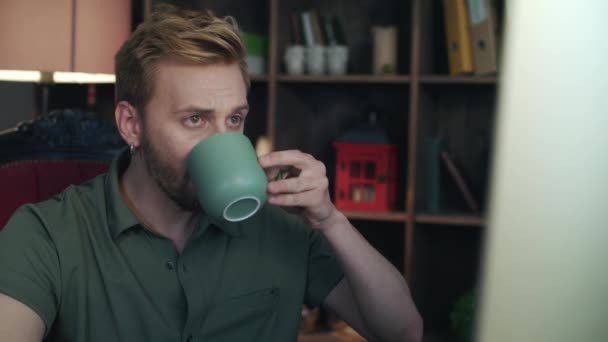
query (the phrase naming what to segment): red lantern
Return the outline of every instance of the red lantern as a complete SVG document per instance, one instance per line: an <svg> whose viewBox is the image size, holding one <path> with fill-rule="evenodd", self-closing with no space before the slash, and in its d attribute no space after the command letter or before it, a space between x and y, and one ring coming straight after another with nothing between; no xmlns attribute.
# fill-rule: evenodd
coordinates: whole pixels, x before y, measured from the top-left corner
<svg viewBox="0 0 608 342"><path fill-rule="evenodd" d="M339 210L354 211L386 212L395 210L397 185L397 146L390 144L377 144L338 142L334 143L337 152L336 165L336 183L334 197L334 203Z"/></svg>

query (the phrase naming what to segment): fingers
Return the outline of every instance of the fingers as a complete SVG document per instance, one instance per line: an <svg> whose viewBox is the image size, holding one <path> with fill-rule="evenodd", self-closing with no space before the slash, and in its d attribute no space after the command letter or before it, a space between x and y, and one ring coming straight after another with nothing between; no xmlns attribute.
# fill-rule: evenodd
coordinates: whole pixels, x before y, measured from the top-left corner
<svg viewBox="0 0 608 342"><path fill-rule="evenodd" d="M281 180L286 178L297 177L300 175L301 170L291 167L272 167L264 170L269 181L276 181Z"/></svg>
<svg viewBox="0 0 608 342"><path fill-rule="evenodd" d="M315 212L316 208L329 201L328 188L328 182L325 165L321 162L317 160L311 155L295 150L273 152L259 158L260 165L264 168L269 181L268 186L268 203L287 208L300 208L308 212Z"/></svg>
<svg viewBox="0 0 608 342"><path fill-rule="evenodd" d="M298 193L305 192L316 189L320 189L325 190L328 186L328 181L326 177L297 177L293 178L289 178L276 181L273 181L268 184L268 192L271 194L279 194Z"/></svg>
<svg viewBox="0 0 608 342"><path fill-rule="evenodd" d="M264 170L269 181L277 180L279 179L279 175L282 174L282 171L280 167L272 167L268 168L265 168Z"/></svg>
<svg viewBox="0 0 608 342"><path fill-rule="evenodd" d="M299 193L276 194L272 194L268 196L268 202L271 204L284 207L300 207L305 208L318 201L320 197L320 191L317 189Z"/></svg>
<svg viewBox="0 0 608 342"><path fill-rule="evenodd" d="M289 170L287 178L292 177L304 176L309 177L316 176L320 177L326 175L326 169L323 163L315 159L312 155L296 150L289 150L285 151L272 152L259 158L260 165L265 169L269 180L276 180L281 173L279 170Z"/></svg>
<svg viewBox="0 0 608 342"><path fill-rule="evenodd" d="M314 163L316 160L312 155L296 150L287 150L285 151L280 151L272 152L263 156L259 158L260 165L264 168L268 168L280 166L293 166L301 170L305 169L309 165Z"/></svg>

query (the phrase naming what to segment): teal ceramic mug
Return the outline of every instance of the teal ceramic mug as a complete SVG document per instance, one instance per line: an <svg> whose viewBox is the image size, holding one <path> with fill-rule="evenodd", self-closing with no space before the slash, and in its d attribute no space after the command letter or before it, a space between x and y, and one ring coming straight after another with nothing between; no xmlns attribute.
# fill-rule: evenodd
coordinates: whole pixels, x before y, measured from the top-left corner
<svg viewBox="0 0 608 342"><path fill-rule="evenodd" d="M196 189L201 206L210 218L217 221L239 222L251 217L265 204L267 197L267 179L264 171L259 164L256 153L250 141L245 135L235 132L226 132L213 135L199 142L191 151L187 160L187 165L190 176Z"/></svg>

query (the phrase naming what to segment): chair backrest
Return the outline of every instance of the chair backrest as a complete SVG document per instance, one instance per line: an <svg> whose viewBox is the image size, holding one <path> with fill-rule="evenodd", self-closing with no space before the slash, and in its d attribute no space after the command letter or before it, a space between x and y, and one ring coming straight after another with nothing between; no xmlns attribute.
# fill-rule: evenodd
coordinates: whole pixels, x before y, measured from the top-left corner
<svg viewBox="0 0 608 342"><path fill-rule="evenodd" d="M0 164L21 160L42 159L84 159L111 160L118 150L125 146L113 123L100 117L94 113L68 109L54 111L37 119L20 123L13 129L5 130L6 133L0 134Z"/></svg>
<svg viewBox="0 0 608 342"><path fill-rule="evenodd" d="M47 199L61 192L70 185L77 185L107 171L110 163L106 161L84 160L26 160L0 165L0 188L3 192L0 196L0 230L3 228L16 209L25 203L36 203Z"/></svg>
<svg viewBox="0 0 608 342"><path fill-rule="evenodd" d="M107 171L112 159L125 145L112 124L94 114L73 110L59 110L34 120L22 123L9 133L0 135L0 231L17 208L23 204L39 202L59 193L70 185L77 185Z"/></svg>

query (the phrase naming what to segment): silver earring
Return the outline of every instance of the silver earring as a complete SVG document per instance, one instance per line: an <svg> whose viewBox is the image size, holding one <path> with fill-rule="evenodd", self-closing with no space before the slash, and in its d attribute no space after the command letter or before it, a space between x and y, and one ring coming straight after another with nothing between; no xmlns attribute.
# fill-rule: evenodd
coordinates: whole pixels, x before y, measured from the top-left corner
<svg viewBox="0 0 608 342"><path fill-rule="evenodd" d="M129 151L131 155L134 155L136 152L136 150L133 144L130 144L129 147Z"/></svg>

